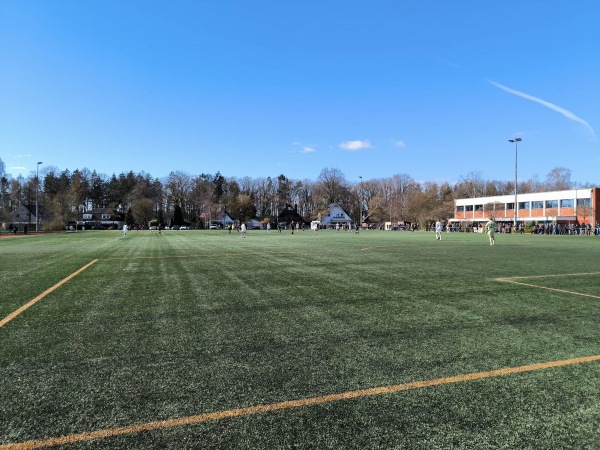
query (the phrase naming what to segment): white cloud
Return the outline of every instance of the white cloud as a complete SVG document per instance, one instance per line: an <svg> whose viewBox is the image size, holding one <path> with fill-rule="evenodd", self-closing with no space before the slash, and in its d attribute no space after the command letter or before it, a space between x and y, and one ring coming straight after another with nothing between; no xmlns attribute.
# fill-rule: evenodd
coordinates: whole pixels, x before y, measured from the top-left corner
<svg viewBox="0 0 600 450"><path fill-rule="evenodd" d="M31 157L31 154L17 154L19 155L14 155L13 158L18 158Z"/></svg>
<svg viewBox="0 0 600 450"><path fill-rule="evenodd" d="M350 151L359 151L364 149L373 148L369 140L355 140L353 141L345 141L339 144L339 148L343 150Z"/></svg>
<svg viewBox="0 0 600 450"><path fill-rule="evenodd" d="M596 137L595 132L592 128L587 121L577 116L573 113L565 109L544 100L507 87L500 84L492 80L488 80L489 83L509 93L520 97L540 104L552 110L561 114L569 119L579 123L583 125L588 131L595 140Z"/></svg>
<svg viewBox="0 0 600 450"><path fill-rule="evenodd" d="M300 142L295 141L291 144L296 147L300 147L299 153L313 153L317 151L315 147L317 146L312 144L306 145Z"/></svg>
<svg viewBox="0 0 600 450"><path fill-rule="evenodd" d="M12 166L8 167L8 169L13 172L15 172L27 170L27 168L23 166Z"/></svg>
<svg viewBox="0 0 600 450"><path fill-rule="evenodd" d="M394 146L398 148L403 149L406 147L406 143L404 141L400 140L394 140Z"/></svg>

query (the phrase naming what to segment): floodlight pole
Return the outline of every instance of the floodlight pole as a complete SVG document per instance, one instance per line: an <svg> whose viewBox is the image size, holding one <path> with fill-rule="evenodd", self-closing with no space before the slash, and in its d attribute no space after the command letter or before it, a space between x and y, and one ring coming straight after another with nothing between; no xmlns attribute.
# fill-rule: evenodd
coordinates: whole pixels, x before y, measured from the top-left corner
<svg viewBox="0 0 600 450"><path fill-rule="evenodd" d="M514 203L514 226L513 228L515 235L517 232L518 206L517 199L517 172L518 150L518 142L522 141L521 137L509 140L510 143L515 143L515 171L514 190L514 194L515 198Z"/></svg>
<svg viewBox="0 0 600 450"><path fill-rule="evenodd" d="M357 230L362 224L362 176L359 176L360 181L359 190L359 222L357 226Z"/></svg>
<svg viewBox="0 0 600 450"><path fill-rule="evenodd" d="M35 231L38 232L39 230L39 212L38 197L38 193L39 187L38 189L39 183L39 165L43 164L43 162L37 162L36 169L36 190L35 194L36 208L36 226Z"/></svg>

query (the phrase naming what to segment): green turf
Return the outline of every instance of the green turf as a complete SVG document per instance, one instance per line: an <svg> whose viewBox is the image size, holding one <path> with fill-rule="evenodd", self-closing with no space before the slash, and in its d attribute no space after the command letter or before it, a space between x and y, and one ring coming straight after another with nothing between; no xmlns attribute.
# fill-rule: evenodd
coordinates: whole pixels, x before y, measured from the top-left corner
<svg viewBox="0 0 600 450"><path fill-rule="evenodd" d="M493 248L484 235L451 233L436 242L433 233L387 232L337 233L333 231L285 233L250 231L247 239L219 231L130 232L125 240L120 232L83 232L0 240L0 320L92 260L98 261L0 329L0 445L343 392L600 354L600 289L600 253L600 236L562 236L498 235ZM596 448L600 438L600 362L596 362L285 410L72 444L64 448L424 448ZM588 297L496 281L500 278L559 274L589 274L572 276L528 278L520 282L592 295Z"/></svg>

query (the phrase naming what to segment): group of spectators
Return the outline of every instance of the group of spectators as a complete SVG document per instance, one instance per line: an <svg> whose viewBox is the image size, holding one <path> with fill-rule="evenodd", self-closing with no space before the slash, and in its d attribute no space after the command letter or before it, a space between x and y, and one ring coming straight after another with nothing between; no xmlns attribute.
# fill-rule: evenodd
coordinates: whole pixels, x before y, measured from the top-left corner
<svg viewBox="0 0 600 450"><path fill-rule="evenodd" d="M569 223L571 224L553 223L547 224L536 224L529 227L531 234L562 235L600 235L600 223L596 223L596 225L589 224ZM497 233L513 233L513 223L508 223L506 224L497 224ZM471 224L467 223L465 227L465 232L478 232L478 227ZM517 234L524 234L526 230L525 224L521 223L517 225ZM459 224L451 225L449 224L447 231L461 231Z"/></svg>
<svg viewBox="0 0 600 450"><path fill-rule="evenodd" d="M600 223L596 223L595 228L590 224L582 224L573 223L569 224L536 224L532 229L532 234L541 234L564 235L600 235Z"/></svg>
<svg viewBox="0 0 600 450"><path fill-rule="evenodd" d="M0 233L3 232L8 232L8 234L16 234L19 230L19 226L16 224L9 224L7 227L6 223L2 223L0 229ZM23 228L24 235L28 233L28 227L26 223Z"/></svg>

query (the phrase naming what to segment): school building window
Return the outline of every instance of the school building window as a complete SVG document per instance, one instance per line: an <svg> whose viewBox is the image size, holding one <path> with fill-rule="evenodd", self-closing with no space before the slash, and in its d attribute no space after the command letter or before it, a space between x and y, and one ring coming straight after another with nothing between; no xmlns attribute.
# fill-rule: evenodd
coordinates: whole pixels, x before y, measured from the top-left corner
<svg viewBox="0 0 600 450"><path fill-rule="evenodd" d="M542 209L543 207L543 201L531 201L532 209Z"/></svg>
<svg viewBox="0 0 600 450"><path fill-rule="evenodd" d="M475 211L478 212L483 210L483 205L475 205Z"/></svg>
<svg viewBox="0 0 600 450"><path fill-rule="evenodd" d="M507 203L506 205L506 209L509 210L514 210L514 203Z"/></svg>
<svg viewBox="0 0 600 450"><path fill-rule="evenodd" d="M469 212L473 212L473 205L466 205L465 207L465 211Z"/></svg>
<svg viewBox="0 0 600 450"><path fill-rule="evenodd" d="M457 206L456 208L456 212L462 213L463 211L464 213L464 206Z"/></svg>
<svg viewBox="0 0 600 450"><path fill-rule="evenodd" d="M561 201L560 199L560 204L561 208L572 208L574 205L574 200L572 199L562 199Z"/></svg>
<svg viewBox="0 0 600 450"><path fill-rule="evenodd" d="M530 206L530 202L519 202L518 205L519 210L529 210Z"/></svg>
<svg viewBox="0 0 600 450"><path fill-rule="evenodd" d="M577 199L577 206L590 206L591 204L591 199L589 198L583 198L581 199Z"/></svg>
<svg viewBox="0 0 600 450"><path fill-rule="evenodd" d="M558 208L558 200L546 200L545 204L546 208Z"/></svg>

